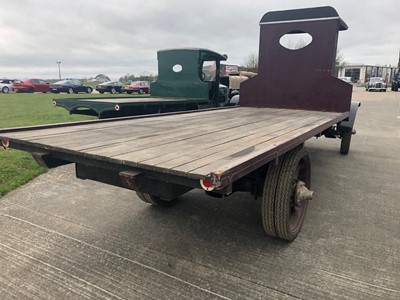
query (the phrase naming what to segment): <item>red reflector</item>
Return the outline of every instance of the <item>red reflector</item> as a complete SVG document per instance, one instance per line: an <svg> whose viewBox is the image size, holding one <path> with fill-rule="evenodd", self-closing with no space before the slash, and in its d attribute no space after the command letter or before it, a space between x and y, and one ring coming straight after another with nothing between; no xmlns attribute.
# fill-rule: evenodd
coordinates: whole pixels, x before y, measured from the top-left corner
<svg viewBox="0 0 400 300"><path fill-rule="evenodd" d="M118 105L119 104L115 105L115 110L118 111L120 110L120 106Z"/></svg>
<svg viewBox="0 0 400 300"><path fill-rule="evenodd" d="M212 186L212 182L208 179L202 179L201 181L200 179L200 184L203 189L207 191L211 191L215 188Z"/></svg>
<svg viewBox="0 0 400 300"><path fill-rule="evenodd" d="M3 139L2 138L1 143L5 150L6 149L9 147L9 140L5 139Z"/></svg>

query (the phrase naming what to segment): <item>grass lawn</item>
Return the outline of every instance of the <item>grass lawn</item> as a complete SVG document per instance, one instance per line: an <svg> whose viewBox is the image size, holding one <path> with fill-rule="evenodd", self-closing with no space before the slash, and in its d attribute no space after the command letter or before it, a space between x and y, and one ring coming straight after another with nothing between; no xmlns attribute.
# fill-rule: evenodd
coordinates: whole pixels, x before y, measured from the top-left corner
<svg viewBox="0 0 400 300"><path fill-rule="evenodd" d="M74 95L33 93L35 94L16 93L4 94L0 93L0 129L15 127L56 123L69 122L92 119L96 117L77 115L70 115L67 110L59 107L53 107L52 102L53 98L74 97L84 98L85 97L109 97L114 96L109 94L92 94L88 95L84 94ZM19 151L11 149L4 150L2 147L0 150L0 197L15 188L22 185L36 176L47 171L46 169L39 167L29 153Z"/></svg>

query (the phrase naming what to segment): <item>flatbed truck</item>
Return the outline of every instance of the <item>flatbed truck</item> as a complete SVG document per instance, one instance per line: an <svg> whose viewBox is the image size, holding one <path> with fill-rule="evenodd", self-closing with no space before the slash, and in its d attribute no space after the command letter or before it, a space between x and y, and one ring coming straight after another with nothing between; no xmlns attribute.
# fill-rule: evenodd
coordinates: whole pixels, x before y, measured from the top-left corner
<svg viewBox="0 0 400 300"><path fill-rule="evenodd" d="M263 226L267 235L290 241L298 236L305 217L308 201L312 199L311 182L311 157L304 144L309 138L322 136L341 139L341 154L348 154L355 117L359 103L351 101L352 86L332 76L336 51L338 31L348 28L331 6L315 8L269 12L264 15L260 23L260 58L258 75L244 82L241 91L239 107L219 107L186 112L178 112L61 124L6 129L0 130L0 138L3 146L31 152L40 165L51 168L70 163L75 163L77 178L89 179L133 190L143 202L158 206L169 206L175 204L178 197L195 188L203 189L209 196L226 197L237 191L249 192L262 202L261 212ZM277 46L282 34L306 32L313 36L313 42L305 48L294 51ZM289 79L292 84L288 87L286 66L291 70Z"/></svg>

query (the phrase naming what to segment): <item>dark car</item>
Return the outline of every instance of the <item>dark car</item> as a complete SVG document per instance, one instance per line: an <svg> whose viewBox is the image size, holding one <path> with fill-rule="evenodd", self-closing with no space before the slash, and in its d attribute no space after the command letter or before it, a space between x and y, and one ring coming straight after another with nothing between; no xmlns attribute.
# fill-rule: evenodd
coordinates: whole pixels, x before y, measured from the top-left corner
<svg viewBox="0 0 400 300"><path fill-rule="evenodd" d="M50 84L43 80L39 79L28 79L28 80L21 82L23 81L15 81L12 86L14 91L19 92L26 92L30 93L37 92L41 92L45 93L50 92Z"/></svg>
<svg viewBox="0 0 400 300"><path fill-rule="evenodd" d="M149 94L150 92L150 83L147 81L135 81L131 83L122 87L122 92L125 92L129 94L135 93L144 94Z"/></svg>
<svg viewBox="0 0 400 300"><path fill-rule="evenodd" d="M108 81L110 82L106 82L96 85L96 90L101 94L106 93L104 92L109 92L112 94L120 93L122 92L121 90L124 85L122 82L116 81Z"/></svg>
<svg viewBox="0 0 400 300"><path fill-rule="evenodd" d="M391 88L392 91L398 91L400 87L400 73L399 71L396 77L395 75L395 79L392 81Z"/></svg>
<svg viewBox="0 0 400 300"><path fill-rule="evenodd" d="M382 91L386 92L387 86L387 84L381 79L383 78L375 77L371 77L367 82L365 86L366 90L367 91L371 91L375 90L378 91Z"/></svg>
<svg viewBox="0 0 400 300"><path fill-rule="evenodd" d="M79 92L85 93L89 93L93 92L91 87L87 85L83 85L79 80L62 80L50 85L50 91L57 94L63 92L71 94L76 93L81 93Z"/></svg>

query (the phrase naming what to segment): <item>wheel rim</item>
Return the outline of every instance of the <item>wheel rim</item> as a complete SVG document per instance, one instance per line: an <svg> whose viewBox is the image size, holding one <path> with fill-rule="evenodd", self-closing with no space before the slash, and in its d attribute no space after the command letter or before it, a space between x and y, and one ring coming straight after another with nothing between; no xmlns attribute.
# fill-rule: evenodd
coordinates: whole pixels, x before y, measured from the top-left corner
<svg viewBox="0 0 400 300"><path fill-rule="evenodd" d="M72 94L73 93L73 89L71 87L68 91L69 94Z"/></svg>
<svg viewBox="0 0 400 300"><path fill-rule="evenodd" d="M88 88L87 91L87 93L91 93L92 92L91 88Z"/></svg>
<svg viewBox="0 0 400 300"><path fill-rule="evenodd" d="M116 93L116 91L113 87L113 89L111 89L111 93L114 94Z"/></svg>
<svg viewBox="0 0 400 300"><path fill-rule="evenodd" d="M8 87L4 87L3 89L3 93L9 93L9 88Z"/></svg>

